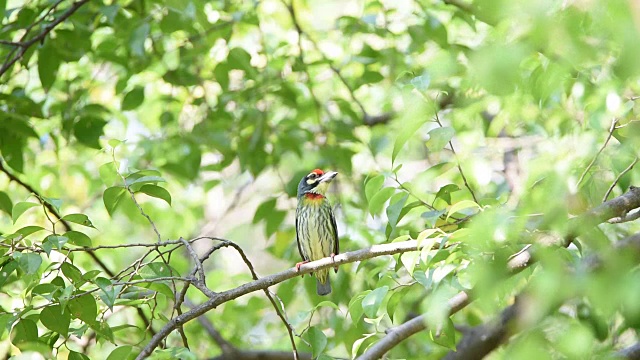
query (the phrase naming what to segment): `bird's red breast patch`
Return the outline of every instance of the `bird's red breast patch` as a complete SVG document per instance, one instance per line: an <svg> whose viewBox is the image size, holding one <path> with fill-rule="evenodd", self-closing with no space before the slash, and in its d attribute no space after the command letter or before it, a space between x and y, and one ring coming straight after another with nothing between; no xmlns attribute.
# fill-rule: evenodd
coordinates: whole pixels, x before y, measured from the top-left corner
<svg viewBox="0 0 640 360"><path fill-rule="evenodd" d="M311 172L317 174L319 176L323 175L325 173L320 169L315 169Z"/></svg>
<svg viewBox="0 0 640 360"><path fill-rule="evenodd" d="M324 195L317 193L306 193L304 197L310 200L319 200L324 199Z"/></svg>

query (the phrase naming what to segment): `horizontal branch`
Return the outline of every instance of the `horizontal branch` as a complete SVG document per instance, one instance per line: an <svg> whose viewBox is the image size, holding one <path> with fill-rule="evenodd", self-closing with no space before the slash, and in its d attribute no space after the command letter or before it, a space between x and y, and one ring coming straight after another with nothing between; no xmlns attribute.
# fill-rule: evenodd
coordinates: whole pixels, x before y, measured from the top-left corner
<svg viewBox="0 0 640 360"><path fill-rule="evenodd" d="M591 228L609 220L623 215L634 209L640 207L640 188L631 186L628 192L618 197L606 202L571 220L567 237L562 245L567 246L579 235ZM383 355L405 339L422 330L426 329L426 323L424 315L420 315L400 325L367 350L358 360L372 360L381 358ZM507 265L510 272L517 272L531 264L533 246L529 245L524 249L512 257ZM468 292L460 292L449 300L449 313L453 314L463 308L470 303L470 297ZM465 301L459 301L462 297Z"/></svg>
<svg viewBox="0 0 640 360"><path fill-rule="evenodd" d="M298 271L293 268L255 280L226 291L217 293L204 303L170 320L150 341L143 349L136 359L143 359L150 355L157 346L176 328L200 316L222 304L247 294L260 290L264 290L274 285L295 277L335 266L387 255L399 254L422 249L414 239L408 241L377 245L367 248L336 255L333 260L329 257L303 264ZM439 249L441 244L436 244L432 249ZM455 244L447 244L442 247L449 247Z"/></svg>
<svg viewBox="0 0 640 360"><path fill-rule="evenodd" d="M4 64L0 69L0 77L14 64L23 57L29 48L36 43L43 40L56 26L63 22L79 9L80 7L89 2L89 0L80 0L75 2L74 2L72 6L63 13L57 18L49 24L45 26L43 31L29 40L25 42L21 42L19 46L20 48L19 52L13 57Z"/></svg>

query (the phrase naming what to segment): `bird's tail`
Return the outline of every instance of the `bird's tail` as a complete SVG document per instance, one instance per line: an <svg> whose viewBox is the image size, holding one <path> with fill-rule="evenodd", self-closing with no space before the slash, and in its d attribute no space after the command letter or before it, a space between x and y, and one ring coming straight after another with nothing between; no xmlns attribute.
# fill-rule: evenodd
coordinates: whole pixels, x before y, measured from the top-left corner
<svg viewBox="0 0 640 360"><path fill-rule="evenodd" d="M331 288L329 277L328 270L322 270L317 272L316 271L315 277L316 275L317 285L317 294L321 296L327 295L331 293L332 289Z"/></svg>

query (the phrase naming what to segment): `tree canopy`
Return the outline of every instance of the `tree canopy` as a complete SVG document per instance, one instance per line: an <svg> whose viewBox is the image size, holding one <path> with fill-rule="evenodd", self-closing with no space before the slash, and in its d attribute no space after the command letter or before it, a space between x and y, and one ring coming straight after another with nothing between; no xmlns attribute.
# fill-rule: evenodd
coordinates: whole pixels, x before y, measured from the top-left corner
<svg viewBox="0 0 640 360"><path fill-rule="evenodd" d="M354 1L0 0L0 353L67 359L381 359L439 359L640 358L640 225L640 173L635 167L640 153L640 5L635 1L464 0ZM337 215L341 254L303 265L299 272L294 221L297 183L315 167L340 172L328 195ZM339 264L338 274L331 273L333 292L324 298L315 294L315 279L303 275Z"/></svg>

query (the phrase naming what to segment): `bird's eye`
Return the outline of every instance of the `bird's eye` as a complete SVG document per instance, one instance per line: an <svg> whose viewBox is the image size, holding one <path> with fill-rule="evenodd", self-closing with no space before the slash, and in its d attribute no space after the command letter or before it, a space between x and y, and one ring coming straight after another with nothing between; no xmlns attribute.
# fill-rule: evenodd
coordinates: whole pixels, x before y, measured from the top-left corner
<svg viewBox="0 0 640 360"><path fill-rule="evenodd" d="M315 173L310 173L308 176L309 179L315 179L317 176L317 174Z"/></svg>

